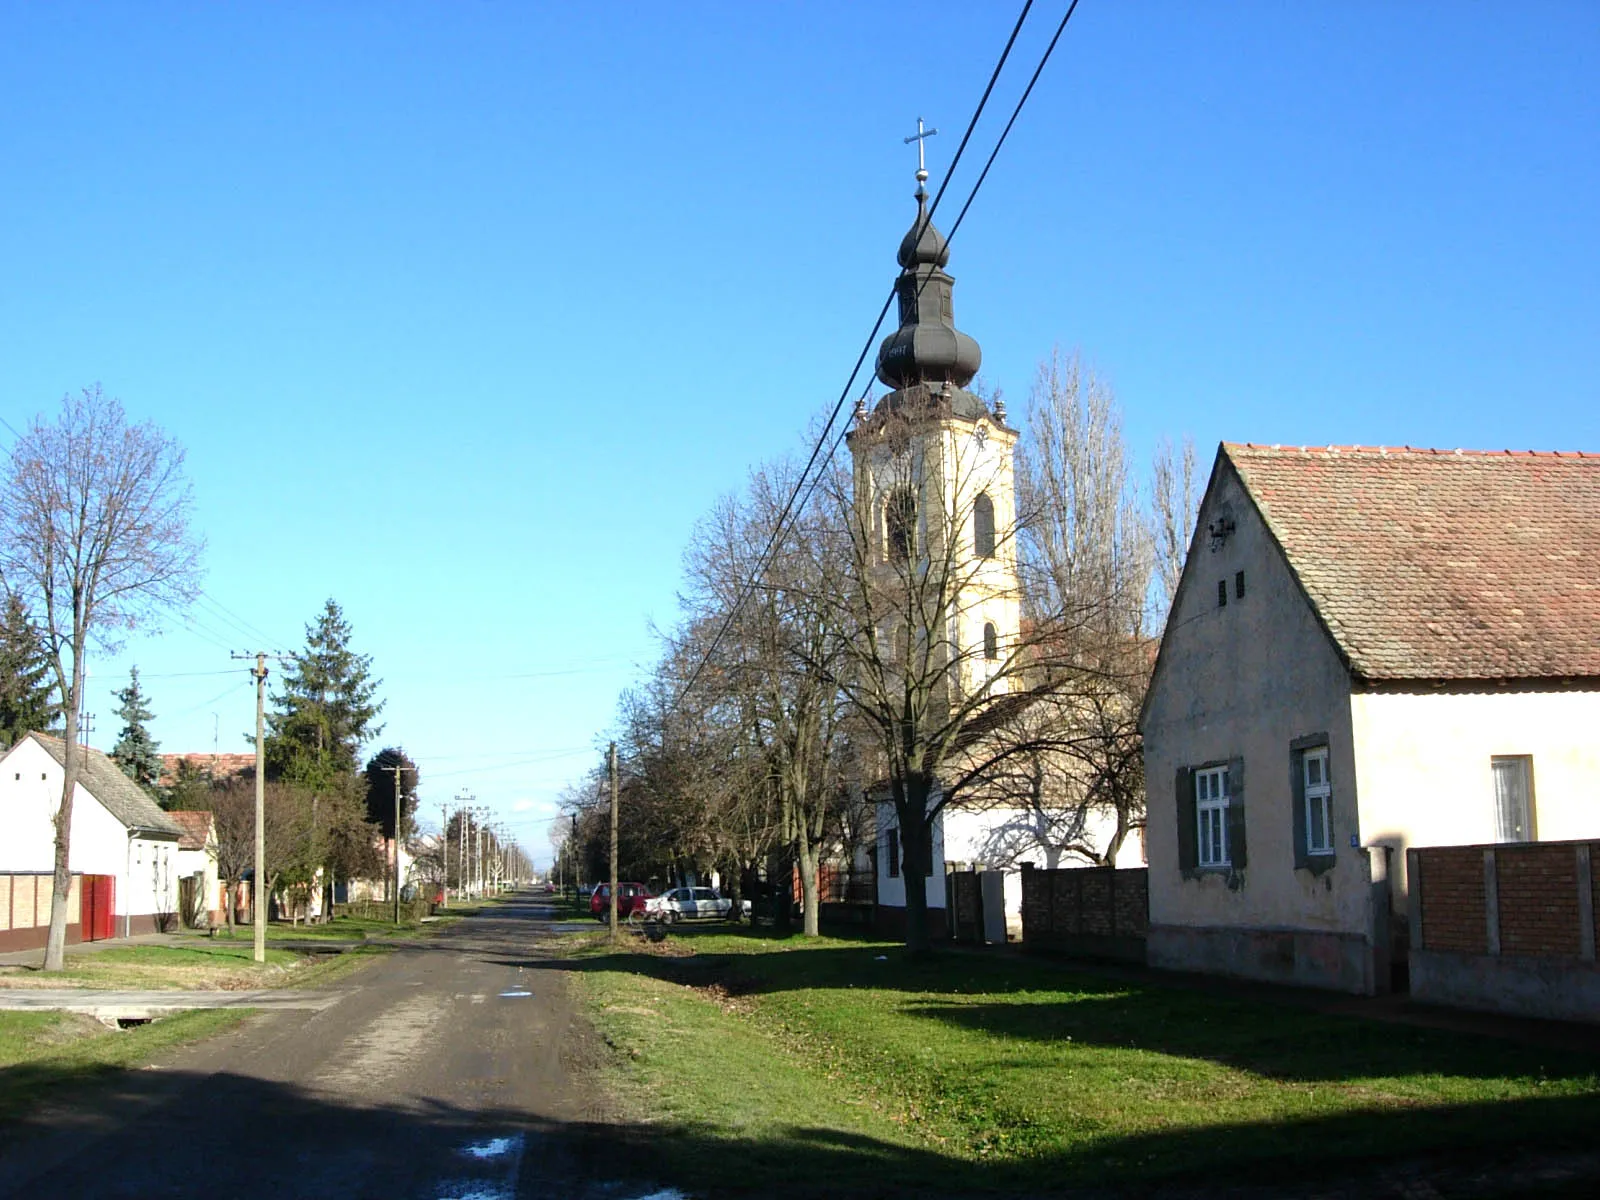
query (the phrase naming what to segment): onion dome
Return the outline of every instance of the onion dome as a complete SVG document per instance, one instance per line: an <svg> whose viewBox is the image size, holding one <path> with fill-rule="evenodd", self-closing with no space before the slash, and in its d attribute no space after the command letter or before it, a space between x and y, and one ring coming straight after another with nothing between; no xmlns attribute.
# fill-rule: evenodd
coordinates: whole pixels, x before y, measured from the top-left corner
<svg viewBox="0 0 1600 1200"><path fill-rule="evenodd" d="M953 327L952 278L942 270L949 260L947 239L930 223L926 206L926 191L919 185L916 195L918 210L914 224L902 240L897 257L902 271L894 286L898 296L900 328L881 343L875 368L879 379L892 388L901 389L920 384L949 384L962 389L975 376L981 363L981 351L975 340Z"/></svg>
<svg viewBox="0 0 1600 1200"><path fill-rule="evenodd" d="M916 220L901 242L896 259L903 269L914 270L919 266L930 265L942 268L947 265L949 256L947 240L929 221L926 210L926 192L920 186L917 191L918 211Z"/></svg>

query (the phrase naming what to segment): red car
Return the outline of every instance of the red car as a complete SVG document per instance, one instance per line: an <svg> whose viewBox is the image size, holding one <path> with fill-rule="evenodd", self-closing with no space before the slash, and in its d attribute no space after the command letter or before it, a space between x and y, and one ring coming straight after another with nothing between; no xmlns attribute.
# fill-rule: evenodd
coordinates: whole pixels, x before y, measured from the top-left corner
<svg viewBox="0 0 1600 1200"><path fill-rule="evenodd" d="M624 882L618 884L617 908L619 920L625 920L636 908L642 912L647 901L654 898L653 894L644 884ZM609 920L610 892L609 885L603 884L595 888L590 898L591 913L600 921Z"/></svg>

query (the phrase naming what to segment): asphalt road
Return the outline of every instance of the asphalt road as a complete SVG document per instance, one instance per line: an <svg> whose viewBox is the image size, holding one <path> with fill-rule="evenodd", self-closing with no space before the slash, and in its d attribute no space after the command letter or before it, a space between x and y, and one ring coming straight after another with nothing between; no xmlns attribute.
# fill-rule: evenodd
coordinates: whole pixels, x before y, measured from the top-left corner
<svg viewBox="0 0 1600 1200"><path fill-rule="evenodd" d="M44 1108L0 1134L0 1195L71 1197L243 1196L503 1200L519 1197L622 1198L657 1194L648 1182L611 1179L603 1125L571 1061L584 1052L559 971L541 969L539 943L549 912L521 899L396 953L338 985L340 1000L324 1010L265 1012L231 1033L176 1052L153 1067L112 1076L105 1085L68 1103Z"/></svg>

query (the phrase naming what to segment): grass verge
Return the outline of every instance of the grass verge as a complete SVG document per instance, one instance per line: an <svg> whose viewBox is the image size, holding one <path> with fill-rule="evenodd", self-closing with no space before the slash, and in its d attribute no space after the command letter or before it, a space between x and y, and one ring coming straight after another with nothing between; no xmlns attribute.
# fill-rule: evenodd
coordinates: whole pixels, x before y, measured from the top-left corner
<svg viewBox="0 0 1600 1200"><path fill-rule="evenodd" d="M601 1071L629 1128L623 1136L672 1183L713 1193L808 1191L825 1178L831 1193L1045 1191L1071 1186L1126 1187L1178 1181L1200 1185L1344 1177L1356 1162L1437 1155L1492 1161L1527 1153L1588 1150L1600 1116L1600 1062L1485 1038L1380 1023L1100 976L1030 959L951 953L926 962L907 960L896 946L858 941L783 939L706 929L674 935L658 947L631 938L615 951L596 935L572 935L564 962L606 1045Z"/></svg>
<svg viewBox="0 0 1600 1200"><path fill-rule="evenodd" d="M80 1087L100 1085L111 1074L140 1065L173 1046L212 1036L245 1020L251 1009L193 1011L171 1016L126 1030L113 1030L82 1014L47 1012L0 1012L0 1123L34 1110L43 1102Z"/></svg>

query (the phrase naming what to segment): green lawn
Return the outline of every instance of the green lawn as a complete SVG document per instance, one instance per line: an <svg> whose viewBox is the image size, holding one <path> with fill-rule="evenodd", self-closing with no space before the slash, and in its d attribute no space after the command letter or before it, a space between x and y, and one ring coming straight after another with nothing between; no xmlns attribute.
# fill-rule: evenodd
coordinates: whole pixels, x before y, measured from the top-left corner
<svg viewBox="0 0 1600 1200"><path fill-rule="evenodd" d="M31 965L0 967L0 987L81 987L112 990L175 989L237 990L266 987L308 987L324 984L355 971L388 951L386 947L374 945L324 954L279 948L268 942L264 964L253 962L253 940L242 937L231 939L191 938L174 944L111 946L96 951L68 955L65 971L49 975Z"/></svg>
<svg viewBox="0 0 1600 1200"><path fill-rule="evenodd" d="M112 1074L139 1065L172 1046L210 1036L243 1021L251 1010L200 1010L178 1014L125 1030L111 1030L92 1018L79 1014L51 1012L0 1012L0 1123L36 1108L43 1101L78 1087L101 1085Z"/></svg>
<svg viewBox="0 0 1600 1200"><path fill-rule="evenodd" d="M896 946L858 941L785 939L706 928L675 935L651 951L632 937L614 952L596 935L572 935L565 962L602 1038L601 1067L644 1163L676 1184L711 1190L782 1191L804 1162L803 1179L827 1178L832 1192L874 1192L888 1182L902 1189L1020 1190L1162 1181L1214 1182L1338 1176L1375 1157L1466 1153L1486 1160L1528 1150L1591 1149L1600 1123L1600 1062L1498 1041L1230 999L1174 987L1133 984L1016 956L948 953L926 963L907 960Z"/></svg>

